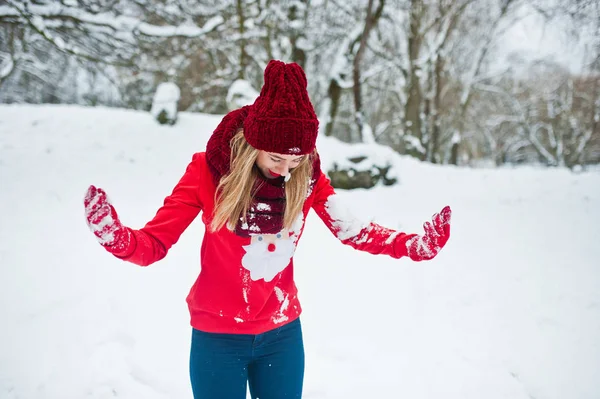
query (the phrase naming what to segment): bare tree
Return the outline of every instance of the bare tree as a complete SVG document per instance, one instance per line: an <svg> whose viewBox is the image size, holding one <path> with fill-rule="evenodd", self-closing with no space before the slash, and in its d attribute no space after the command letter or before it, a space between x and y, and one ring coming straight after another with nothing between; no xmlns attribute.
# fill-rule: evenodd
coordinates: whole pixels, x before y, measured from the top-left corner
<svg viewBox="0 0 600 399"><path fill-rule="evenodd" d="M498 165L507 162L542 162L546 164L572 166L597 161L600 98L597 78L600 73L600 3L593 0L312 0L91 0L86 2L41 0L6 0L0 7L0 102L66 102L115 105L141 109L148 109L154 89L160 82L171 81L181 87L180 109L217 113L227 112L226 92L235 80L244 79L257 89L262 83L264 67L271 58L297 62L307 71L311 99L318 110L324 132L349 142L375 141L428 162L464 164L492 158ZM587 59L580 74L567 73L546 63L520 65L518 59L508 59L506 68L498 69L495 57L498 38L516 22L525 6L550 21L560 18L572 27L569 37L587 43ZM514 72L513 67L536 70L539 76Z"/></svg>
<svg viewBox="0 0 600 399"><path fill-rule="evenodd" d="M355 110L355 118L359 136L361 141L366 142L374 142L370 127L365 129L364 115L363 113L361 87L362 85L361 78L361 65L369 38L371 32L378 22L382 14L385 3L385 0L380 0L376 10L373 10L373 6L374 0L369 0L366 15L363 32L361 33L358 45L353 61L353 87Z"/></svg>
<svg viewBox="0 0 600 399"><path fill-rule="evenodd" d="M163 23L156 25L143 21L144 11L134 3L119 1L105 2L97 1L74 5L67 3L58 4L51 0L42 0L34 2L27 1L6 0L7 5L0 12L0 24L25 25L43 38L58 51L99 63L133 67L138 56L136 38L140 36L152 37L158 39L171 37L190 38L201 38L224 22L220 16L215 16L202 27L190 25L182 26L183 20L177 21L177 25L168 25Z"/></svg>
<svg viewBox="0 0 600 399"><path fill-rule="evenodd" d="M540 62L533 67L527 77L505 79L501 85L490 86L483 84L477 85L476 90L490 92L489 101L497 100L493 109L489 110L485 132L490 146L490 151L497 164L508 162L538 162L549 166L572 167L588 163L600 162L600 134L597 121L598 109L597 103L600 76L585 78L577 78L563 68L555 65Z"/></svg>

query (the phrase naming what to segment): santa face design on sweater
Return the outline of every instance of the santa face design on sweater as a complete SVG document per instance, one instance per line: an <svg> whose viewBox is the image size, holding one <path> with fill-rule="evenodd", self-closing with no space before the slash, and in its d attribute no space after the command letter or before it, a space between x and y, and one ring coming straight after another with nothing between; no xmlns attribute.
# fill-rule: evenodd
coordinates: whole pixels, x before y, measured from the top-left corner
<svg viewBox="0 0 600 399"><path fill-rule="evenodd" d="M251 244L243 247L246 252L242 259L242 266L249 271L252 280L264 279L266 282L270 282L274 277L288 266L296 248L292 233L289 230L285 229L276 234L260 234L251 236Z"/></svg>

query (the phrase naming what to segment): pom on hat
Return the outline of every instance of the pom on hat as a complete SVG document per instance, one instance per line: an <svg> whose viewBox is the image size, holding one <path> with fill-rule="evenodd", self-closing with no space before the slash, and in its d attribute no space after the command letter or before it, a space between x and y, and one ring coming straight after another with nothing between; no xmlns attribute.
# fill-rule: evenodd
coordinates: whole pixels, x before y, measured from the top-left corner
<svg viewBox="0 0 600 399"><path fill-rule="evenodd" d="M282 154L301 155L310 153L314 150L318 131L318 120L308 96L306 75L297 63L286 63L276 60L271 60L264 71L264 83L259 96L251 107L244 122L244 135L249 144L257 149Z"/></svg>

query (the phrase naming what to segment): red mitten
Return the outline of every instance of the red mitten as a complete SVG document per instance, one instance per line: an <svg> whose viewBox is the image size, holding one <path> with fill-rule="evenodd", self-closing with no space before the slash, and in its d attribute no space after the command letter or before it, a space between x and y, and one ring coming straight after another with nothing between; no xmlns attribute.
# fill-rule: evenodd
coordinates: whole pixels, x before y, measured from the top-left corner
<svg viewBox="0 0 600 399"><path fill-rule="evenodd" d="M92 185L88 189L84 199L85 215L88 226L98 239L99 243L105 247L108 251L116 255L124 256L128 253L131 242L131 238L129 230L121 224L114 208L110 203L106 194L103 190Z"/></svg>
<svg viewBox="0 0 600 399"><path fill-rule="evenodd" d="M444 246L450 237L450 230L451 210L449 206L445 206L441 212L433 215L432 222L426 222L423 226L425 231L425 235L417 235L409 239L406 243L406 247L409 257L414 261L430 260L435 257Z"/></svg>

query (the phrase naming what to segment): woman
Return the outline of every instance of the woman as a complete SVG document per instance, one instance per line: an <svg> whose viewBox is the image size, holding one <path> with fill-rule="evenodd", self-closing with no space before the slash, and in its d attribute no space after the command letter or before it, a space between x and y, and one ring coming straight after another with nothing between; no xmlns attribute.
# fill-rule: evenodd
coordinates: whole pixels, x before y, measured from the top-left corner
<svg viewBox="0 0 600 399"><path fill-rule="evenodd" d="M190 359L190 376L195 399L244 399L248 383L253 398L301 398L304 371L304 351L299 317L301 310L293 277L293 255L310 208L314 209L327 226L344 244L375 254L386 254L396 258L407 256L416 262L433 258L448 241L450 229L450 208L446 208L425 225L425 235L401 233L372 223L362 224L349 217L339 203L327 177L320 169L319 157L315 149L318 121L306 90L307 84L305 74L297 64L271 61L264 72L264 86L254 104L231 112L225 116L207 143L206 151L195 154L185 173L156 215L144 228L136 230L123 226L103 190L90 186L84 201L88 225L105 249L118 258L143 266L149 265L161 259L200 212L207 228L201 246L201 271L187 298L193 328Z"/></svg>

